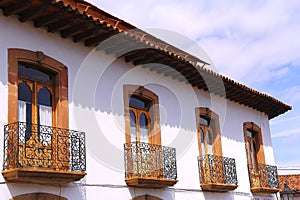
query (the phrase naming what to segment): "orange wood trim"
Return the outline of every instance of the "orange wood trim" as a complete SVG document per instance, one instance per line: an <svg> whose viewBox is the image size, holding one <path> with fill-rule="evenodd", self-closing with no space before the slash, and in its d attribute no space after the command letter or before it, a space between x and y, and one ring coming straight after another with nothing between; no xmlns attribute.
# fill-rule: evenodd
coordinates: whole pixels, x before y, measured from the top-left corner
<svg viewBox="0 0 300 200"><path fill-rule="evenodd" d="M68 129L69 123L68 95L68 74L67 67L58 61L46 55L41 52L35 52L28 50L12 48L8 50L8 110L9 108L8 117L8 123L12 123L18 121L18 65L20 62L25 63L50 71L54 72L56 74L54 78L55 84L54 105L54 109L56 112L53 116L54 126Z"/></svg>
<svg viewBox="0 0 300 200"><path fill-rule="evenodd" d="M195 107L196 119L197 131L198 143L198 147L200 155L204 155L202 154L201 141L200 130L200 126L199 115L204 116L214 121L215 127L211 127L213 134L213 154L219 156L223 156L222 151L222 146L220 130L219 118L218 114L217 114L208 108L202 107L197 107L196 109Z"/></svg>
<svg viewBox="0 0 300 200"><path fill-rule="evenodd" d="M148 195L141 195L143 196L139 196L132 199L130 200L163 200L159 198L154 196Z"/></svg>
<svg viewBox="0 0 300 200"><path fill-rule="evenodd" d="M255 139L257 144L259 144L259 148L256 153L257 158L257 162L261 164L265 164L265 159L263 143L262 136L261 128L253 122L244 122L243 125L244 135L246 146L246 151L248 151L247 144L248 144L247 135L247 130L251 130L257 133L257 137ZM250 152L247 152L247 158L249 153ZM249 161L250 162L248 158L248 165L249 163L250 165Z"/></svg>
<svg viewBox="0 0 300 200"><path fill-rule="evenodd" d="M140 96L150 101L152 105L152 109L150 109L149 114L151 116L150 129L150 134L148 139L149 143L161 145L161 136L160 125L159 104L158 97L156 94L142 86L132 85L124 85L123 88L124 109L125 115L125 137L126 143L132 142L130 140L130 127L129 100L129 96L132 95Z"/></svg>
<svg viewBox="0 0 300 200"><path fill-rule="evenodd" d="M39 200L43 199L60 200L67 200L67 198L60 196L52 194L46 193L31 193L29 194L24 194L14 197L11 199L9 200Z"/></svg>

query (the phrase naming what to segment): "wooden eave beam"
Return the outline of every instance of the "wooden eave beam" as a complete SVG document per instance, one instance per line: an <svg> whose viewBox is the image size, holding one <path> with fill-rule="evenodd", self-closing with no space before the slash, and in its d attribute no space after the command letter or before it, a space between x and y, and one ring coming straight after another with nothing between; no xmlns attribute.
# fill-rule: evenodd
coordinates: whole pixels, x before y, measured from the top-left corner
<svg viewBox="0 0 300 200"><path fill-rule="evenodd" d="M33 10L31 9L26 11L21 14L20 13L19 20L20 22L24 22L35 19L36 18L44 14L45 10L46 11L48 7L48 5L44 5L42 6L37 7Z"/></svg>
<svg viewBox="0 0 300 200"><path fill-rule="evenodd" d="M6 5L7 4L12 2L12 0L0 0L0 5L1 7Z"/></svg>
<svg viewBox="0 0 300 200"><path fill-rule="evenodd" d="M190 71L186 73L181 74L187 79L191 79L195 78L195 74Z"/></svg>
<svg viewBox="0 0 300 200"><path fill-rule="evenodd" d="M88 39L85 40L85 46L90 47L99 45L100 43L111 36L112 36L113 33L109 33L111 32L104 34L100 33L96 34L96 36L92 38Z"/></svg>
<svg viewBox="0 0 300 200"><path fill-rule="evenodd" d="M139 49L129 52L125 55L124 54L125 60L125 62L130 62L136 59L144 58L146 54L146 50L145 52L144 49Z"/></svg>
<svg viewBox="0 0 300 200"><path fill-rule="evenodd" d="M51 32L52 33L60 31L69 27L73 25L76 25L76 21L75 21L74 17L72 17L56 22L52 23L48 25L48 32Z"/></svg>
<svg viewBox="0 0 300 200"><path fill-rule="evenodd" d="M94 29L87 30L78 34L73 36L73 40L75 43L78 42L92 38L96 36L97 34L97 29L93 28Z"/></svg>
<svg viewBox="0 0 300 200"><path fill-rule="evenodd" d="M189 81L196 83L196 84L200 81L206 82L205 81L205 79L204 79L202 74L198 74L195 76L190 78Z"/></svg>
<svg viewBox="0 0 300 200"><path fill-rule="evenodd" d="M134 60L133 59L133 63L136 67L138 65L152 63L153 60L155 60L155 58L152 58L146 55L145 54L145 58L141 58Z"/></svg>
<svg viewBox="0 0 300 200"><path fill-rule="evenodd" d="M136 65L151 63L153 63L153 61L156 61L160 59L161 58L160 56L154 57L152 53L148 53L146 52L143 57L137 58L138 59L133 59L133 64Z"/></svg>
<svg viewBox="0 0 300 200"><path fill-rule="evenodd" d="M86 30L90 29L89 26L88 28L84 22L80 22L82 23L74 24L73 24L69 27L61 31L61 36L64 38L72 37L81 33L85 31Z"/></svg>
<svg viewBox="0 0 300 200"><path fill-rule="evenodd" d="M192 80L188 80L193 86L198 88L199 89L205 89L205 87L207 91L207 86L204 80L200 77L197 77L199 78L195 78L192 82Z"/></svg>
<svg viewBox="0 0 300 200"><path fill-rule="evenodd" d="M58 11L56 12L52 12L49 14L45 16L41 17L38 19L34 20L34 26L37 27L47 26L47 25L57 21L60 21L62 16L63 18L64 16L64 15L62 11Z"/></svg>
<svg viewBox="0 0 300 200"><path fill-rule="evenodd" d="M177 67L179 66L176 67L177 71L181 72L180 73L180 75L176 75L180 77L181 74L181 76L185 77L189 77L189 75L192 75L191 70L187 70L189 69L182 67L184 66L181 66Z"/></svg>
<svg viewBox="0 0 300 200"><path fill-rule="evenodd" d="M26 0L22 0L24 1L21 3L13 4L4 8L3 14L6 16L8 16L19 13L20 12L24 11L30 8L31 6L31 1Z"/></svg>

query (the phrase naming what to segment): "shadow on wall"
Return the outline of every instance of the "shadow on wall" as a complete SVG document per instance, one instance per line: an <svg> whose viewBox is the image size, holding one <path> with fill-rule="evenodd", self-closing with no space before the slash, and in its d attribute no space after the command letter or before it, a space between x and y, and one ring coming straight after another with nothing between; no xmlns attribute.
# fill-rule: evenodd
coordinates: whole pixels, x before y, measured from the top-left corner
<svg viewBox="0 0 300 200"><path fill-rule="evenodd" d="M232 130L232 133L227 133L226 137L233 140L244 143L243 132L243 122L239 114L234 113L228 116L227 109L227 100L195 88L188 84L179 81L153 70L149 67L135 66L120 59L117 59L112 56L106 55L105 52L95 50L90 53L80 67L76 74L71 75L75 76L74 83L70 83L70 101L76 106L74 116L76 121L80 121L80 123L91 124L92 117L95 118L95 113L99 113L112 115L117 127L124 127L124 102L123 85L128 84L143 86L157 94L159 98L160 116L160 125L181 129L185 132L197 133L194 107L209 107L220 116L221 130L223 124L232 122L240 124L239 130ZM219 90L225 89L222 80L214 80L218 86ZM237 103L230 102L232 108L236 107ZM91 112L91 115L84 116L86 112ZM169 71L175 71L170 66ZM264 145L268 146L272 144L265 143ZM213 84L208 81L207 85ZM246 110L251 108L244 107ZM157 67L162 64L156 64Z"/></svg>

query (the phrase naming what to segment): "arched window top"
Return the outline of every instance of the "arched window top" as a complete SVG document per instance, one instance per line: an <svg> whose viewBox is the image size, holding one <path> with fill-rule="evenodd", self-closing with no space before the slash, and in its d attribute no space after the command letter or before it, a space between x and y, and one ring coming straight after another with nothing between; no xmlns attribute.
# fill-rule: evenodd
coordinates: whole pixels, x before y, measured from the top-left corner
<svg viewBox="0 0 300 200"><path fill-rule="evenodd" d="M137 99L146 103L150 104L158 104L158 96L152 91L148 89L143 86L131 85L124 85L124 92L127 93L128 96L133 98L133 100L135 100Z"/></svg>
<svg viewBox="0 0 300 200"><path fill-rule="evenodd" d="M19 82L18 89L18 100L20 100L26 102L32 102L32 92L30 88L25 82L21 82L20 84Z"/></svg>
<svg viewBox="0 0 300 200"><path fill-rule="evenodd" d="M34 68L34 66L29 66L25 64L19 63L18 68L18 74L22 76L37 80L43 82L50 82L52 79L53 75L48 71L42 71L38 69Z"/></svg>
<svg viewBox="0 0 300 200"><path fill-rule="evenodd" d="M31 193L27 194L23 194L18 196L16 196L9 200L36 200L43 199L60 200L67 200L67 198L60 196L52 194L46 193Z"/></svg>
<svg viewBox="0 0 300 200"><path fill-rule="evenodd" d="M143 196L139 196L132 199L130 200L163 200L159 198L154 196L148 195L141 195Z"/></svg>
<svg viewBox="0 0 300 200"><path fill-rule="evenodd" d="M243 123L244 129L245 129L251 132L256 132L257 134L261 134L261 129L258 125L253 122L245 122Z"/></svg>
<svg viewBox="0 0 300 200"><path fill-rule="evenodd" d="M253 122L244 122L243 125L244 132L244 136L246 148L247 153L248 165L253 165L252 160L261 164L265 164L265 160L263 143L262 136L261 128L256 124Z"/></svg>
<svg viewBox="0 0 300 200"><path fill-rule="evenodd" d="M142 86L132 85L123 85L124 97L124 105L125 115L126 143L132 142L132 141L135 136L137 141L141 141L143 140L153 144L161 145L160 127L160 123L159 110L158 103L159 105L158 97L155 93L148 89ZM134 131L132 128L134 124L133 122L135 119L137 125L135 130L137 135L132 137Z"/></svg>
<svg viewBox="0 0 300 200"><path fill-rule="evenodd" d="M219 118L218 114L217 114L208 108L204 107L197 107L196 109L195 107L196 115L196 119L198 134L198 142L200 153L200 155L211 154L219 156L222 156L222 146L221 139L219 122Z"/></svg>
<svg viewBox="0 0 300 200"><path fill-rule="evenodd" d="M55 117L53 126L64 128L68 129L69 124L68 101L68 72L67 67L60 62L55 59L50 57L39 51L34 52L29 50L13 48L9 48L8 51L8 80L9 84L8 89L9 90L8 95L9 108L8 117L8 122L11 123L18 121L18 108L17 104L18 100L18 86L23 87L19 85L20 80L26 80L35 81L43 85L52 86L51 92L52 98L47 98L47 102L42 99L39 99L43 102L42 105L50 105L50 100L54 104L55 112ZM43 93L46 92L39 88L37 89ZM32 92L35 88L31 88ZM19 96L22 96L22 91ZM49 92L47 95L50 96Z"/></svg>
<svg viewBox="0 0 300 200"><path fill-rule="evenodd" d="M132 107L139 109L148 110L151 104L149 101L148 99L148 101L145 99L144 98L132 95L130 95L129 100L129 106Z"/></svg>

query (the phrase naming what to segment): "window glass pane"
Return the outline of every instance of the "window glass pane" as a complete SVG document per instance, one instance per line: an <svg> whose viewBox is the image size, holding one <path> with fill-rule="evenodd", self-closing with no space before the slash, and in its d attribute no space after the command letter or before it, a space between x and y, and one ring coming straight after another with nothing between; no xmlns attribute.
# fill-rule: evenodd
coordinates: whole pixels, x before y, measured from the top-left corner
<svg viewBox="0 0 300 200"><path fill-rule="evenodd" d="M136 141L136 117L133 111L131 109L130 112L130 130L131 142Z"/></svg>
<svg viewBox="0 0 300 200"><path fill-rule="evenodd" d="M140 140L141 142L145 142L148 143L148 120L145 114L143 112L140 116Z"/></svg>
<svg viewBox="0 0 300 200"><path fill-rule="evenodd" d="M18 73L21 75L37 80L44 81L42 82L47 82L51 80L51 76L48 74L42 71L40 71L36 69L28 67L21 65L19 65L18 68Z"/></svg>
<svg viewBox="0 0 300 200"><path fill-rule="evenodd" d="M250 153L251 160L251 164L254 169L256 166L256 149L255 144L252 140L250 143L252 144L250 144L251 146L251 153L250 151L251 155Z"/></svg>
<svg viewBox="0 0 300 200"><path fill-rule="evenodd" d="M45 87L43 87L38 93L38 105L41 105L48 106L52 107L52 96L49 90Z"/></svg>
<svg viewBox="0 0 300 200"><path fill-rule="evenodd" d="M213 154L212 145L212 135L211 131L207 130L206 135L207 150L208 150L207 154Z"/></svg>
<svg viewBox="0 0 300 200"><path fill-rule="evenodd" d="M29 87L25 82L23 82L18 85L18 120L22 122L32 123L32 92Z"/></svg>
<svg viewBox="0 0 300 200"><path fill-rule="evenodd" d="M131 96L129 102L129 106L132 107L142 109L146 109L146 102L145 102L142 100L135 97Z"/></svg>
<svg viewBox="0 0 300 200"><path fill-rule="evenodd" d="M247 130L247 137L251 138L255 138L256 134L256 133L251 130Z"/></svg>
<svg viewBox="0 0 300 200"><path fill-rule="evenodd" d="M206 118L202 116L200 116L200 124L205 126L209 126L209 119Z"/></svg>
<svg viewBox="0 0 300 200"><path fill-rule="evenodd" d="M52 96L49 90L45 87L43 87L38 93L38 124L42 125L51 126L52 126Z"/></svg>
<svg viewBox="0 0 300 200"><path fill-rule="evenodd" d="M25 101L23 102L31 103L32 101L32 92L30 88L25 82L21 82L18 86L18 100Z"/></svg>
<svg viewBox="0 0 300 200"><path fill-rule="evenodd" d="M211 131L207 130L206 135L206 141L208 145L212 145L212 135Z"/></svg>
<svg viewBox="0 0 300 200"><path fill-rule="evenodd" d="M201 146L201 150L203 155L206 154L205 150L204 137L204 133L202 129L203 128L200 128L200 132Z"/></svg>
<svg viewBox="0 0 300 200"><path fill-rule="evenodd" d="M204 144L204 133L201 127L200 130L201 143Z"/></svg>
<svg viewBox="0 0 300 200"><path fill-rule="evenodd" d="M26 83L23 82L18 85L18 121L27 123L25 132L22 132L21 131L19 140L22 142L28 141L31 136L31 132L32 116L32 92L29 87Z"/></svg>

